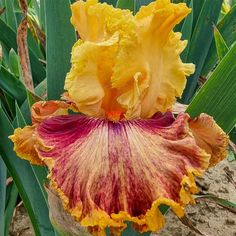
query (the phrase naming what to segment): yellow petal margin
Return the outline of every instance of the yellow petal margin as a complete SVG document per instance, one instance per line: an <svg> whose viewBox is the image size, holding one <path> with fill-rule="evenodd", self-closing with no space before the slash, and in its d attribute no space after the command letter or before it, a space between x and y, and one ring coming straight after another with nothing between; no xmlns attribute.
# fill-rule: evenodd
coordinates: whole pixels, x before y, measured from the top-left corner
<svg viewBox="0 0 236 236"><path fill-rule="evenodd" d="M205 114L201 114L200 116L190 121L189 124L193 134L198 145L211 155L210 164L210 166L214 166L224 159L227 154L227 152L226 148L228 145L228 138L226 138L226 134L223 131L214 121L211 117Z"/></svg>
<svg viewBox="0 0 236 236"><path fill-rule="evenodd" d="M170 0L158 0L146 6L141 7L140 11L134 17L130 11L126 10L117 9L105 3L99 3L95 0L89 0L87 1L78 1L72 5L72 16L71 20L81 38L73 47L71 63L72 67L66 78L65 84L65 88L68 92L69 97L75 102L81 112L90 116L107 117L111 120L115 113L115 119L149 118L158 111L163 112L171 109L176 100L176 96L180 98L186 83L186 77L194 72L194 65L182 63L180 55L186 46L187 42L181 40L181 33L173 33L174 26L187 16L191 10L184 3L176 4L171 3Z"/></svg>
<svg viewBox="0 0 236 236"><path fill-rule="evenodd" d="M54 116L63 115L68 115L68 109L74 110L73 106L65 102L61 101L41 101L35 103L31 108L31 116L33 125L24 127L22 133L22 129L20 128L15 129L14 135L8 137L15 143L14 147L14 151L23 159L28 160L31 164L40 165L44 165L44 162L40 159L36 150L36 146L38 142L35 133L35 129L37 128L38 124L45 120Z"/></svg>
<svg viewBox="0 0 236 236"><path fill-rule="evenodd" d="M111 232L118 236L126 227L126 221L133 222L133 226L140 232L150 231L155 232L162 228L164 224L164 218L159 209L160 204L169 205L178 217L183 217L186 204L195 203L192 195L198 191L195 181L195 176L201 176L208 167L215 164L227 156L226 150L228 143L228 138L210 116L203 114L195 119L191 119L188 114L182 113L175 119L170 112L164 114L158 113L153 118L114 122L99 118L94 118L78 115L50 115L48 110L55 114L55 110L48 107L54 103L49 102L47 111L43 110L40 103L35 105L41 107L41 114L48 114L41 123L36 123L32 126L28 126L22 129L17 129L10 138L14 143L14 148L19 156L30 161L35 164L45 164L49 169L50 189L61 199L64 208L73 218L68 219L72 230L77 229L99 236L105 235L105 228L110 227ZM52 209L54 223L60 226L61 215L56 209ZM65 105L59 103L59 109Z"/></svg>

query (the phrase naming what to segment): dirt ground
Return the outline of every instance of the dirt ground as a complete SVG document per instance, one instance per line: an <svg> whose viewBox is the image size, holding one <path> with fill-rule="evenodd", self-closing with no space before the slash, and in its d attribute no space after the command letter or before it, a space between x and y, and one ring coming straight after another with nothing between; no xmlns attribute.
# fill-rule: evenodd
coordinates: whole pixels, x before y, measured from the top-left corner
<svg viewBox="0 0 236 236"><path fill-rule="evenodd" d="M236 215L218 206L214 203L204 201L199 201L196 205L187 207L187 213L189 218L193 223L194 226L207 236L236 236ZM228 181L225 169L228 169L231 173L235 182L236 182L236 161L230 163L226 160L217 166L211 169L205 174L204 179L197 181L199 182L200 190L204 193L211 193L225 199L236 202L236 189L234 185ZM166 225L164 229L157 234L153 234L153 236L197 236L198 234L192 231L187 227L183 225L173 213L169 212L166 216ZM34 236L30 221L24 208L22 205L17 208L11 227L10 236Z"/></svg>

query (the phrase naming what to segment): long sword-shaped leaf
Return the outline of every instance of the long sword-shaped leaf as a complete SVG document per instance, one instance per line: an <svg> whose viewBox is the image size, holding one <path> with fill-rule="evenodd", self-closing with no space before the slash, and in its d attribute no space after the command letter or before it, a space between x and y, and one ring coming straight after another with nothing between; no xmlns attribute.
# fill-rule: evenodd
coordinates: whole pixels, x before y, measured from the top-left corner
<svg viewBox="0 0 236 236"><path fill-rule="evenodd" d="M1 132L0 153L8 169L16 184L22 199L28 212L32 222L35 232L35 236L54 236L55 234L50 222L47 204L38 182L32 169L31 165L27 162L19 159L16 155L13 150L13 145L7 137L13 133L13 128L10 122L2 109L0 107L0 126Z"/></svg>
<svg viewBox="0 0 236 236"><path fill-rule="evenodd" d="M116 6L118 8L124 9L128 9L134 13L135 13L136 9L136 0L118 0Z"/></svg>
<svg viewBox="0 0 236 236"><path fill-rule="evenodd" d="M4 219L5 207L6 189L6 181L7 173L5 164L2 159L0 153L0 235L4 235Z"/></svg>
<svg viewBox="0 0 236 236"><path fill-rule="evenodd" d="M217 50L217 52L219 60L222 60L225 55L226 55L229 50L229 49L224 39L218 29L214 26L214 37Z"/></svg>
<svg viewBox="0 0 236 236"><path fill-rule="evenodd" d="M24 101L26 98L26 92L25 87L22 82L18 79L5 68L2 65L0 68L0 88L10 95L12 98L16 99L19 105L21 105Z"/></svg>
<svg viewBox="0 0 236 236"><path fill-rule="evenodd" d="M236 43L223 59L205 84L199 92L194 98L187 110L190 115L194 117L199 115L200 113L204 112L213 116L217 122L227 133L231 131L236 123L236 81L235 77L236 73L236 66L235 62L236 54Z"/></svg>
<svg viewBox="0 0 236 236"><path fill-rule="evenodd" d="M195 92L197 85L198 79L200 75L210 46L213 38L213 30L212 23L216 24L220 11L223 0L215 0L213 5L211 0L206 0L204 3L193 33L190 46L189 53L187 61L190 62L190 61L196 65L196 70L194 74L188 79L186 88L183 95L183 100L182 98L183 103L189 103L192 97Z"/></svg>
<svg viewBox="0 0 236 236"><path fill-rule="evenodd" d="M191 36L192 32L193 18L193 0L191 0L189 6L192 10L192 11L187 17L184 21L181 31L182 35L182 39L187 40L188 40L188 44L184 51L181 55L181 60L182 58L183 62L187 62L187 60L190 44Z"/></svg>
<svg viewBox="0 0 236 236"><path fill-rule="evenodd" d="M8 25L15 31L16 31L17 25L16 17L14 11L14 6L13 1L6 1L6 17Z"/></svg>
<svg viewBox="0 0 236 236"><path fill-rule="evenodd" d="M46 41L47 67L46 71L47 73L47 77L48 99L58 99L63 92L64 84L65 77L70 68L70 55L72 46L76 40L75 36L75 32L70 22L71 13L70 8L70 0L62 0L58 1L52 0L45 0L46 24Z"/></svg>
<svg viewBox="0 0 236 236"><path fill-rule="evenodd" d="M45 29L45 11L44 4L44 0L40 0L40 17L39 15L40 22L39 20L40 25L43 30Z"/></svg>
<svg viewBox="0 0 236 236"><path fill-rule="evenodd" d="M5 234L3 235L7 236L10 235L9 232L10 225L12 221L12 218L14 214L15 207L17 200L18 195L18 191L17 187L15 183L13 183L11 188L10 193L9 199L6 207L4 220L5 222L5 228L4 230Z"/></svg>
<svg viewBox="0 0 236 236"><path fill-rule="evenodd" d="M221 34L225 41L228 46L231 46L236 40L236 32L235 28L236 24L236 4L224 17L217 25L217 28ZM213 68L215 64L216 64L218 59L217 56L217 52L215 42L213 41L209 50L205 63L204 67L202 71L202 75L206 76Z"/></svg>
<svg viewBox="0 0 236 236"><path fill-rule="evenodd" d="M117 0L100 0L100 2L105 2L111 5L116 6L117 2ZM75 0L73 0L73 1L74 1Z"/></svg>

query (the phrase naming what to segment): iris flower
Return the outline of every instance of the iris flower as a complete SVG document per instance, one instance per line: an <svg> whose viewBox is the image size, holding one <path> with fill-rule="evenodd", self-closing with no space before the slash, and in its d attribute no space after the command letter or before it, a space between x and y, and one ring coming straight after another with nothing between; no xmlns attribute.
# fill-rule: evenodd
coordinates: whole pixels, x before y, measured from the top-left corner
<svg viewBox="0 0 236 236"><path fill-rule="evenodd" d="M164 226L164 218L159 208L161 204L171 207L178 217L184 217L184 207L189 203L194 203L193 195L198 191L194 178L202 175L207 168L216 164L226 156L226 148L228 144L228 137L209 115L204 114L192 119L187 113L181 113L175 118L171 112L177 97L181 97L186 84L186 77L194 72L194 65L182 63L180 55L188 43L181 40L181 33L173 33L173 28L192 11L184 3L174 4L167 0L158 0L142 7L135 16L128 10L117 9L104 3L99 3L95 0L76 1L71 7L72 11L71 21L80 37L72 48L71 68L65 79L65 93L62 101L44 101L35 103L32 107L32 126L17 129L10 138L14 143L14 149L20 157L34 164L47 166L49 170L49 188L58 196L67 216L71 218L92 235L105 235L105 228L109 227L112 234L119 235L126 227L126 222L133 222L133 227L140 232L157 231Z"/></svg>

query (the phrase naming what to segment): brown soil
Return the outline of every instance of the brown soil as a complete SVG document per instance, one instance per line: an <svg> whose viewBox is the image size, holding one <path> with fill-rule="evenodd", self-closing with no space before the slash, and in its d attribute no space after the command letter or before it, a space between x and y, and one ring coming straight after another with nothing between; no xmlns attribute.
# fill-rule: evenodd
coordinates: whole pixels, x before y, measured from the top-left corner
<svg viewBox="0 0 236 236"><path fill-rule="evenodd" d="M200 201L195 205L187 207L187 212L188 218L192 221L194 226L207 236L236 236L236 215L218 206L214 203L204 201ZM236 183L236 162L229 163L226 159L217 166L211 169L205 174L204 179L198 181L202 192L215 194L219 197L235 202L236 202L236 190L234 185L228 181L225 169L226 167L230 170L234 180ZM22 205L17 208L11 227L10 236L34 236L31 224L24 207ZM159 234L153 234L153 236L197 236L198 234L192 231L181 223L175 215L170 211L166 216L166 226Z"/></svg>

